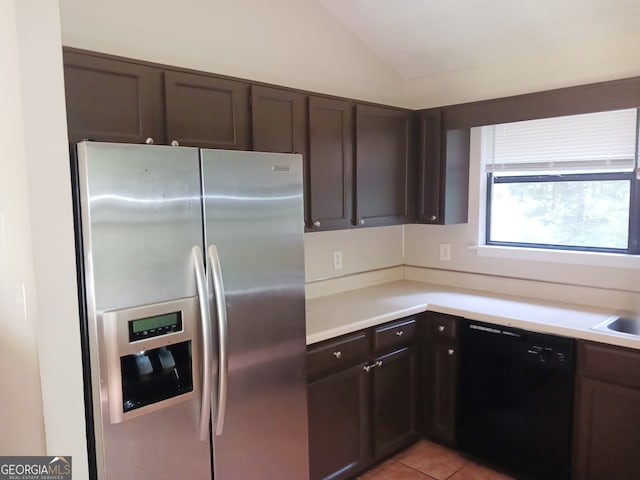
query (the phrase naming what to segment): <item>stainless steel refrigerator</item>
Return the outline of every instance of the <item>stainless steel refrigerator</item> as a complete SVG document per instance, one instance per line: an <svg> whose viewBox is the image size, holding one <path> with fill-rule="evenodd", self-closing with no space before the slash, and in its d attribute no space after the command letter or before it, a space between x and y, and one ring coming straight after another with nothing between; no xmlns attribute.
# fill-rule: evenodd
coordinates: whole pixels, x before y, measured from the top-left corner
<svg viewBox="0 0 640 480"><path fill-rule="evenodd" d="M94 474L100 480L248 479L308 480L307 405L306 401L302 164L300 155L213 150L179 147L82 142L78 144L74 167L78 263L83 315L81 331L85 348L85 374L89 444Z"/></svg>

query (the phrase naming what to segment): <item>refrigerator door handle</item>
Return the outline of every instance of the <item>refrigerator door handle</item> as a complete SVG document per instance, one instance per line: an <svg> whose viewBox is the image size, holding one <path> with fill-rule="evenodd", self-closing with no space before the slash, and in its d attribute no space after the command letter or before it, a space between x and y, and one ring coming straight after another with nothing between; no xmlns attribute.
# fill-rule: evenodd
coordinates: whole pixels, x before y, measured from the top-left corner
<svg viewBox="0 0 640 480"><path fill-rule="evenodd" d="M202 389L201 408L199 424L199 436L201 441L207 441L209 434L210 409L212 393L212 359L213 355L212 338L212 330L208 297L208 290L201 247L195 245L192 250L199 306L201 318L202 336Z"/></svg>
<svg viewBox="0 0 640 480"><path fill-rule="evenodd" d="M226 301L222 276L217 247L213 243L208 249L209 270L213 281L213 286L218 324L219 355L218 396L216 404L217 406L214 428L215 434L218 436L222 435L226 410L228 387L228 339L227 316Z"/></svg>

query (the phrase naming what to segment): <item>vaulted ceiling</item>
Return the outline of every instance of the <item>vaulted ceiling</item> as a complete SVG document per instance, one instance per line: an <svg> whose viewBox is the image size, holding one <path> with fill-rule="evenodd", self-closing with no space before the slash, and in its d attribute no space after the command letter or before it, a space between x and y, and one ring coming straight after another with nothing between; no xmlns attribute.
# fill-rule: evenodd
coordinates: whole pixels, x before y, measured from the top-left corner
<svg viewBox="0 0 640 480"><path fill-rule="evenodd" d="M620 36L640 31L640 0L390 0L317 0L319 4L339 21L403 78L409 79L468 68L521 56L531 55Z"/></svg>

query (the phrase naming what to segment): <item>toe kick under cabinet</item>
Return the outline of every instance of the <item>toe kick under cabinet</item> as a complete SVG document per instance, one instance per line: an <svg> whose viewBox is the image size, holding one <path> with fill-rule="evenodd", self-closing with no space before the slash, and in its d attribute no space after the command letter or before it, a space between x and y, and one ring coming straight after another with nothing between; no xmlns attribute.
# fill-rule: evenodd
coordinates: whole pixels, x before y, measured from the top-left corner
<svg viewBox="0 0 640 480"><path fill-rule="evenodd" d="M358 473L414 441L418 435L417 405L418 393L417 317L409 317L309 346L307 354L310 452L311 480L330 479L335 480L352 478Z"/></svg>

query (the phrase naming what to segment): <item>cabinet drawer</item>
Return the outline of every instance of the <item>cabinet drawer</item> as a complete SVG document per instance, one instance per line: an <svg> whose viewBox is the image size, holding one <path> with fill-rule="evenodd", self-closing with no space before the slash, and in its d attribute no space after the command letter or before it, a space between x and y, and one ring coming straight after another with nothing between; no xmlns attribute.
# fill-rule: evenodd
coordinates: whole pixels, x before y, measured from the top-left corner
<svg viewBox="0 0 640 480"><path fill-rule="evenodd" d="M636 388L640 388L640 351L636 350L596 343L585 342L583 341L579 343L578 356L578 365L582 373L588 376L614 383L625 385Z"/></svg>
<svg viewBox="0 0 640 480"><path fill-rule="evenodd" d="M307 370L309 378L316 378L326 373L348 367L359 362L366 361L369 347L368 337L366 332L360 332L356 334L322 343L316 346L311 346L307 353Z"/></svg>
<svg viewBox="0 0 640 480"><path fill-rule="evenodd" d="M434 340L456 340L456 318L445 315L444 314L432 313L431 316L431 333Z"/></svg>
<svg viewBox="0 0 640 480"><path fill-rule="evenodd" d="M392 349L398 346L405 345L413 341L416 333L417 324L415 318L402 319L403 320L384 325L376 328L374 332L374 347L375 351L388 350Z"/></svg>

